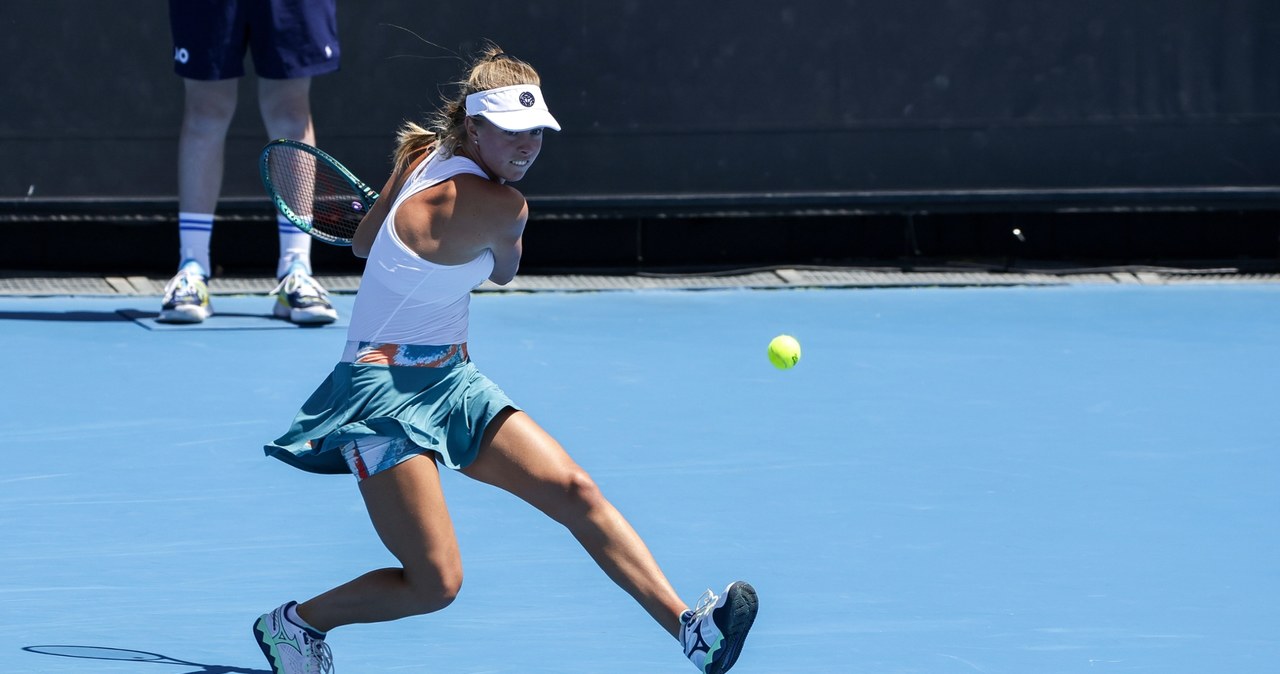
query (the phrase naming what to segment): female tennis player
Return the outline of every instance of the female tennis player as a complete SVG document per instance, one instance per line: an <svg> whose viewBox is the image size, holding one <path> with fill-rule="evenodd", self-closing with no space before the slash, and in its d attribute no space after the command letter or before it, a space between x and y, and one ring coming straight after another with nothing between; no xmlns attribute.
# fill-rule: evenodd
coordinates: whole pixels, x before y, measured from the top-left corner
<svg viewBox="0 0 1280 674"><path fill-rule="evenodd" d="M387 621L445 609L459 592L463 575L458 545L440 484L439 465L515 494L567 528L605 572L683 646L685 655L705 674L725 673L734 664L757 611L757 597L749 583L733 582L719 596L708 591L692 610L678 597L641 538L561 446L472 363L467 352L469 294L486 279L505 285L517 274L528 211L524 197L510 185L524 177L541 151L544 129L560 129L542 97L539 76L532 67L491 45L473 64L459 95L436 114L430 129L408 122L400 130L392 175L354 236L353 252L369 259L355 300L344 357L298 413L289 432L265 448L268 454L312 473L354 473L374 528L402 567L374 570L302 603L290 602L258 618L253 631L275 673L332 671L332 659L324 633L342 625Z"/></svg>

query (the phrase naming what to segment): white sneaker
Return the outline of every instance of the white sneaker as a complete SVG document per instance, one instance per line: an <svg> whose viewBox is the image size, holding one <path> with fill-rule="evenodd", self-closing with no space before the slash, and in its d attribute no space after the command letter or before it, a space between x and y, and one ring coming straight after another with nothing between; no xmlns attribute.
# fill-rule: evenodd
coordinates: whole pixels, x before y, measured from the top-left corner
<svg viewBox="0 0 1280 674"><path fill-rule="evenodd" d="M276 303L273 307L273 315L299 324L327 324L337 320L338 314L330 302L327 291L322 287L301 267L294 265L271 293L276 297Z"/></svg>
<svg viewBox="0 0 1280 674"><path fill-rule="evenodd" d="M183 265L177 274L165 286L161 311L157 319L161 322L176 323L201 323L212 314L207 285L207 279L199 265L193 262L188 262Z"/></svg>
<svg viewBox="0 0 1280 674"><path fill-rule="evenodd" d="M322 634L299 626L288 620L285 612L297 602L290 602L259 617L253 627L255 637L274 674L330 674L334 672L331 652Z"/></svg>
<svg viewBox="0 0 1280 674"><path fill-rule="evenodd" d="M684 648L684 653L702 674L722 674L730 669L735 663L758 611L758 600L754 588L746 582L738 581L729 585L722 595L717 596L710 590L706 591L694 609L686 611L681 618L680 639Z"/></svg>

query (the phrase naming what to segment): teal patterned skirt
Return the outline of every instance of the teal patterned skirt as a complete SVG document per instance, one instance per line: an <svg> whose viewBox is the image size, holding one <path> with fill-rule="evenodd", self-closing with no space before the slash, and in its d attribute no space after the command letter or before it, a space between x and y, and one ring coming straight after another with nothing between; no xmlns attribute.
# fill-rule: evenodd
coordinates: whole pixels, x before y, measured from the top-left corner
<svg viewBox="0 0 1280 674"><path fill-rule="evenodd" d="M475 459L487 425L504 409L519 409L501 389L477 369L467 355L466 345L394 345L356 342L348 346L348 358L338 364L297 413L288 432L264 448L266 454L306 471L327 474L351 473L340 449L349 442L375 437L401 438L438 455L442 463L453 469L465 467Z"/></svg>

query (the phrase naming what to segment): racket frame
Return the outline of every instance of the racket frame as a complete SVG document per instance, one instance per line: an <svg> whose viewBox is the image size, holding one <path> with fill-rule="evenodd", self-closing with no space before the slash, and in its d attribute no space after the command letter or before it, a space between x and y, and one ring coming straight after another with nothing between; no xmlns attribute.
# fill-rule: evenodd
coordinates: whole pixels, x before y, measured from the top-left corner
<svg viewBox="0 0 1280 674"><path fill-rule="evenodd" d="M271 141L262 150L259 160L260 176L267 194L272 200L277 210L296 227L302 231L321 241L332 245L347 246L352 245L352 239L337 237L315 229L312 224L295 213L275 187L270 175L270 155L277 147L290 147L310 154L316 157L318 161L326 163L353 188L356 196L362 202L364 213L371 209L380 195L356 176L335 158L316 147L300 141L282 138Z"/></svg>

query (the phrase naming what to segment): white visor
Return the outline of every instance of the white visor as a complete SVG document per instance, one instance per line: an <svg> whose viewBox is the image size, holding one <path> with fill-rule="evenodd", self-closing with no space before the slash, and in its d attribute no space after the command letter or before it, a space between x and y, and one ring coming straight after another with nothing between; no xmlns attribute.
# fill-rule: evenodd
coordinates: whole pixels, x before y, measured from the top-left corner
<svg viewBox="0 0 1280 674"><path fill-rule="evenodd" d="M549 111L539 87L535 85L517 85L483 91L468 95L466 101L466 112L468 116L481 116L505 131L525 131L538 128L550 128L557 131L561 128Z"/></svg>

